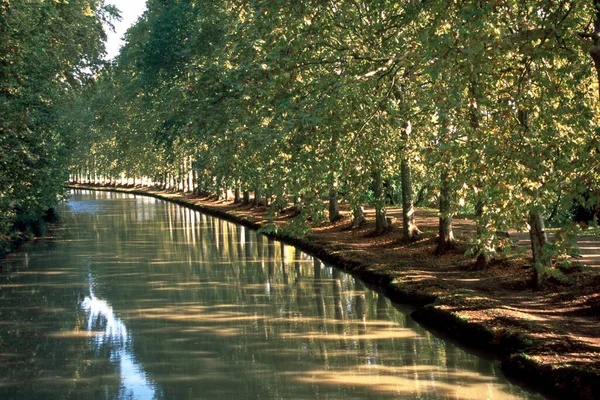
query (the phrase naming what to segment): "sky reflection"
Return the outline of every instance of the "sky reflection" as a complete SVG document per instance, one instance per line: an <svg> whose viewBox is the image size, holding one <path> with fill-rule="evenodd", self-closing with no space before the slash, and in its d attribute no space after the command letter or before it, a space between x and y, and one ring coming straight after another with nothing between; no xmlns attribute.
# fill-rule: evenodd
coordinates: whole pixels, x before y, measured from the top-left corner
<svg viewBox="0 0 600 400"><path fill-rule="evenodd" d="M80 303L87 316L87 331L96 333L89 339L97 354L99 354L104 346L109 347L110 351L110 361L119 365L121 380L118 398L147 400L157 398L154 386L148 379L141 365L136 362L133 355L131 338L124 323L115 313L107 301L97 298L94 292L94 279L89 273L89 288L90 294Z"/></svg>

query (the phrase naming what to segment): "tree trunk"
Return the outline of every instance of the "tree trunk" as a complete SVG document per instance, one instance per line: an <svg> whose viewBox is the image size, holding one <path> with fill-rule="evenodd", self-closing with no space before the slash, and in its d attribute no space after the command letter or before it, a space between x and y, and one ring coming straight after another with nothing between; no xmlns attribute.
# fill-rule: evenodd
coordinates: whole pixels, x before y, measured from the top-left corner
<svg viewBox="0 0 600 400"><path fill-rule="evenodd" d="M580 33L580 36L591 39L592 43L589 49L589 53L594 63L594 67L596 72L596 76L598 84L599 95L600 97L600 0L594 0L593 3L595 14L592 18L594 19L594 32L591 34L584 33Z"/></svg>
<svg viewBox="0 0 600 400"><path fill-rule="evenodd" d="M293 206L294 210L294 213L296 216L301 214L303 210L303 206L302 199L299 197L295 197Z"/></svg>
<svg viewBox="0 0 600 400"><path fill-rule="evenodd" d="M353 207L353 218L352 223L351 225L352 229L357 228L363 225L366 221L363 208L361 205L356 205L358 206Z"/></svg>
<svg viewBox="0 0 600 400"><path fill-rule="evenodd" d="M222 183L221 178L217 177L213 180L214 182L214 190L213 194L215 194L217 200L221 200L222 196L222 190L221 192Z"/></svg>
<svg viewBox="0 0 600 400"><path fill-rule="evenodd" d="M410 161L409 161L408 157L403 157L401 163L402 204L403 222L403 236L406 241L413 241L417 239L421 233L416 224L414 216L414 207L412 191L412 182Z"/></svg>
<svg viewBox="0 0 600 400"><path fill-rule="evenodd" d="M493 248L491 248L490 240L486 240L488 241L477 248L477 254L478 254L475 266L476 269L481 270L485 270L488 266L491 259L491 253L493 252ZM477 201L475 208L476 225L477 237L481 237L486 236L488 228L484 225L486 224L480 219L482 218L485 204L485 202L481 199Z"/></svg>
<svg viewBox="0 0 600 400"><path fill-rule="evenodd" d="M333 186L330 190L329 195L329 220L331 223L335 223L337 221L341 219L341 217L338 200L337 195L337 191Z"/></svg>
<svg viewBox="0 0 600 400"><path fill-rule="evenodd" d="M193 190L196 195L198 195L200 194L200 190L199 179L198 173L196 169L193 169L192 172L192 184Z"/></svg>
<svg viewBox="0 0 600 400"><path fill-rule="evenodd" d="M401 159L401 176L402 198L403 231L404 241L413 241L417 239L421 233L416 224L414 216L414 207L412 187L412 174L409 156L406 150ZM407 121L402 132L405 144L405 147L408 147L410 135L412 131L412 125L410 121Z"/></svg>
<svg viewBox="0 0 600 400"><path fill-rule="evenodd" d="M261 190L257 187L255 190L254 206L257 207L263 205L262 196Z"/></svg>
<svg viewBox="0 0 600 400"><path fill-rule="evenodd" d="M338 136L334 134L331 137L331 150L329 162L332 163L332 168L330 172L329 183L330 184L329 191L329 220L332 224L341 219L341 218L338 200L337 182L336 171L335 173L336 168L334 164L338 153Z"/></svg>
<svg viewBox="0 0 600 400"><path fill-rule="evenodd" d="M425 195L426 193L429 189L428 185L424 184L425 185L422 185L417 193L416 198L414 201L414 206L422 206L425 199Z"/></svg>
<svg viewBox="0 0 600 400"><path fill-rule="evenodd" d="M376 210L376 221L375 233L379 235L383 233L389 229L389 225L387 220L385 206L385 198L383 195L383 189L381 173L378 169L373 173L374 185L375 206Z"/></svg>
<svg viewBox="0 0 600 400"><path fill-rule="evenodd" d="M454 247L454 243L455 241L453 233L451 210L451 192L450 183L448 177L448 173L445 169L441 174L439 205L440 216L439 221L439 231L438 244L434 254L441 254Z"/></svg>
<svg viewBox="0 0 600 400"><path fill-rule="evenodd" d="M243 191L243 202L242 204L246 205L250 203L250 192L248 190L244 190L246 191Z"/></svg>
<svg viewBox="0 0 600 400"><path fill-rule="evenodd" d="M188 166L187 164L188 169L187 176L188 188L188 192L193 193L195 189L194 186L193 162L193 160L191 156L188 160Z"/></svg>
<svg viewBox="0 0 600 400"><path fill-rule="evenodd" d="M239 204L241 201L241 190L239 184L235 186L234 193L234 204Z"/></svg>
<svg viewBox="0 0 600 400"><path fill-rule="evenodd" d="M180 171L181 179L181 189L183 193L187 193L189 189L188 184L188 178L187 169L185 158L183 161L183 166Z"/></svg>
<svg viewBox="0 0 600 400"><path fill-rule="evenodd" d="M185 162L185 158L179 163L178 184L178 190L185 193L186 189L186 185L185 180L186 182L185 173L185 169L186 167Z"/></svg>
<svg viewBox="0 0 600 400"><path fill-rule="evenodd" d="M545 230L545 224L541 213L532 211L529 213L530 237L534 266L532 279L534 287L538 288L542 285L547 268L551 266L552 261L546 252L547 236Z"/></svg>

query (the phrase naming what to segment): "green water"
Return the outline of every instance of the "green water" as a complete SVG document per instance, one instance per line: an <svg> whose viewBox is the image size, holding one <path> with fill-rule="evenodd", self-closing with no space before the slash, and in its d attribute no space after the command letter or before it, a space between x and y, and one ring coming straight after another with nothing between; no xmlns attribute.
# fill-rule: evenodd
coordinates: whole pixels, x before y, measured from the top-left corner
<svg viewBox="0 0 600 400"><path fill-rule="evenodd" d="M77 190L63 209L63 224L54 238L42 240L0 262L0 399L362 399L366 398L447 399L496 399L539 398L506 381L496 364L468 353L420 328L407 314L393 306L385 297L365 288L361 282L289 246L276 242L250 230L164 201L133 195Z"/></svg>

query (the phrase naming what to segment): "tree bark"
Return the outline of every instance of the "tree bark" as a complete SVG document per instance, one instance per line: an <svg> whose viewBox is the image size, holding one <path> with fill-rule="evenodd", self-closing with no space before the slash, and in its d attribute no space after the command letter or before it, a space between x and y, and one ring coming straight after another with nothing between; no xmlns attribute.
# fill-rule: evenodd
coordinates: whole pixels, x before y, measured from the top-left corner
<svg viewBox="0 0 600 400"><path fill-rule="evenodd" d="M338 200L337 195L337 191L333 186L330 190L329 195L329 222L334 223L340 219L341 219L341 217Z"/></svg>
<svg viewBox="0 0 600 400"><path fill-rule="evenodd" d="M341 219L338 200L337 182L336 177L335 168L332 168L330 175L329 181L330 186L329 195L329 220L332 224ZM334 164L338 151L338 136L334 134L331 138L331 149L330 162Z"/></svg>
<svg viewBox="0 0 600 400"><path fill-rule="evenodd" d="M243 200L242 204L246 205L250 203L250 192L248 190L244 190L246 191L243 191Z"/></svg>
<svg viewBox="0 0 600 400"><path fill-rule="evenodd" d="M385 232L389 229L389 226L386 215L385 202L385 198L383 195L383 189L381 173L378 169L373 173L374 185L375 206L376 210L376 220L375 233L379 235Z"/></svg>
<svg viewBox="0 0 600 400"><path fill-rule="evenodd" d="M414 216L414 207L412 189L412 182L410 160L406 156L402 158L401 165L401 174L403 221L403 235L405 240L409 241L413 241L417 239L421 233L416 224Z"/></svg>
<svg viewBox="0 0 600 400"><path fill-rule="evenodd" d="M439 219L439 231L438 244L434 254L441 254L454 247L455 238L454 240L451 211L451 191L450 182L448 178L448 171L444 170L441 174L439 205L440 216Z"/></svg>
<svg viewBox="0 0 600 400"><path fill-rule="evenodd" d="M303 210L303 206L302 199L299 197L295 197L294 202L294 212L296 216L301 214Z"/></svg>
<svg viewBox="0 0 600 400"><path fill-rule="evenodd" d="M194 193L195 190L194 185L195 180L194 179L194 175L193 166L194 162L192 157L191 156L188 160L188 171L187 175L188 187L188 192L193 193Z"/></svg>
<svg viewBox="0 0 600 400"><path fill-rule="evenodd" d="M426 193L429 189L428 185L424 184L420 188L417 193L416 198L414 201L414 205L417 206L421 206L423 203L425 199L425 195Z"/></svg>
<svg viewBox="0 0 600 400"><path fill-rule="evenodd" d="M255 193L254 202L254 206L257 207L261 206L262 204L262 194L259 188L257 187L256 186L254 193Z"/></svg>
<svg viewBox="0 0 600 400"><path fill-rule="evenodd" d="M234 204L239 204L241 201L241 190L239 185L236 185L235 189L234 190Z"/></svg>
<svg viewBox="0 0 600 400"><path fill-rule="evenodd" d="M196 169L193 169L192 172L192 177L193 181L192 184L194 193L198 195L200 191L199 180L199 178L198 173Z"/></svg>
<svg viewBox="0 0 600 400"><path fill-rule="evenodd" d="M587 39L591 39L591 44L588 51L593 61L596 74L597 81L599 85L598 88L600 98L600 0L594 0L593 3L595 11L595 15L591 16L594 21L594 30L591 34L586 32L581 32L577 34L582 38Z"/></svg>
<svg viewBox="0 0 600 400"><path fill-rule="evenodd" d="M403 236L405 241L413 241L417 239L421 233L416 224L414 216L414 207L412 187L412 174L409 156L405 150L401 160L401 176L402 198L403 230ZM402 132L404 140L405 148L407 148L409 143L409 139L412 129L411 121L407 121Z"/></svg>
<svg viewBox="0 0 600 400"><path fill-rule="evenodd" d="M533 285L538 288L542 285L547 268L551 266L552 261L546 252L547 236L545 229L545 226L542 214L536 211L531 211L529 215L530 235L531 246L534 266L533 270L532 281Z"/></svg>
<svg viewBox="0 0 600 400"><path fill-rule="evenodd" d="M357 228L363 225L366 221L363 208L361 205L358 205L353 208L353 219L352 221L351 228Z"/></svg>
<svg viewBox="0 0 600 400"><path fill-rule="evenodd" d="M479 270L485 270L488 266L491 259L491 254L490 256L491 249L488 241L486 244L480 245L477 249L478 256L476 261L475 268ZM475 208L476 226L477 238L485 236L487 229L486 225L480 220L483 214L485 203L482 199L477 201Z"/></svg>

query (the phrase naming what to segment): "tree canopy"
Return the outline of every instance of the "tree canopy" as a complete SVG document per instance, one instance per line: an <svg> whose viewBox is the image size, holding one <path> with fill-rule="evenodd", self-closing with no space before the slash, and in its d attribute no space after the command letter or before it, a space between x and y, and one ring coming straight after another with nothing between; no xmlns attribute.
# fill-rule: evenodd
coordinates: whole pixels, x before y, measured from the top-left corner
<svg viewBox="0 0 600 400"><path fill-rule="evenodd" d="M26 205L24 199L35 198L36 205L46 205L41 193L28 197L28 190L41 190L54 197L61 183L63 168L42 168L40 162L64 167L63 147L71 152L69 170L74 180L113 182L124 178L153 183L169 188L217 193L254 192L256 205L266 203L274 216L291 203L299 210L294 234L302 234L307 219L317 223L337 219L337 201L346 201L359 217L361 205L370 201L377 209L378 231L386 231L385 204L402 200L406 241L417 238L412 192L417 189L440 207L440 239L451 246L451 219L458 212L473 214L478 231L471 247L484 266L504 238L497 233L513 227L531 233L536 276L542 277L558 254L567 250L561 243L548 243L544 229L548 220L565 230L576 231L570 214L577 203L589 207L597 201L599 153L598 138L598 1L384 1L241 1L149 0L147 11L127 33L125 46L111 65L96 71L102 33L100 22L108 14L99 1L7 3L2 9L4 43L2 96L13 112L4 114L1 148L11 148L10 165L21 165L9 185L3 185L2 210L15 210ZM41 26L24 22L34 17L45 21ZM52 113L64 103L59 118ZM52 190L36 182L52 182ZM35 4L33 16L27 10Z"/></svg>
<svg viewBox="0 0 600 400"><path fill-rule="evenodd" d="M31 0L15 1L2 0L0 4L0 104L0 237L13 231L15 225L36 219L48 209L54 206L59 196L63 193L67 172L70 148L78 139L66 129L64 109L78 95L78 91L89 82L101 67L105 36L103 22L108 22L117 15L117 10L96 0L81 0L59 1Z"/></svg>

